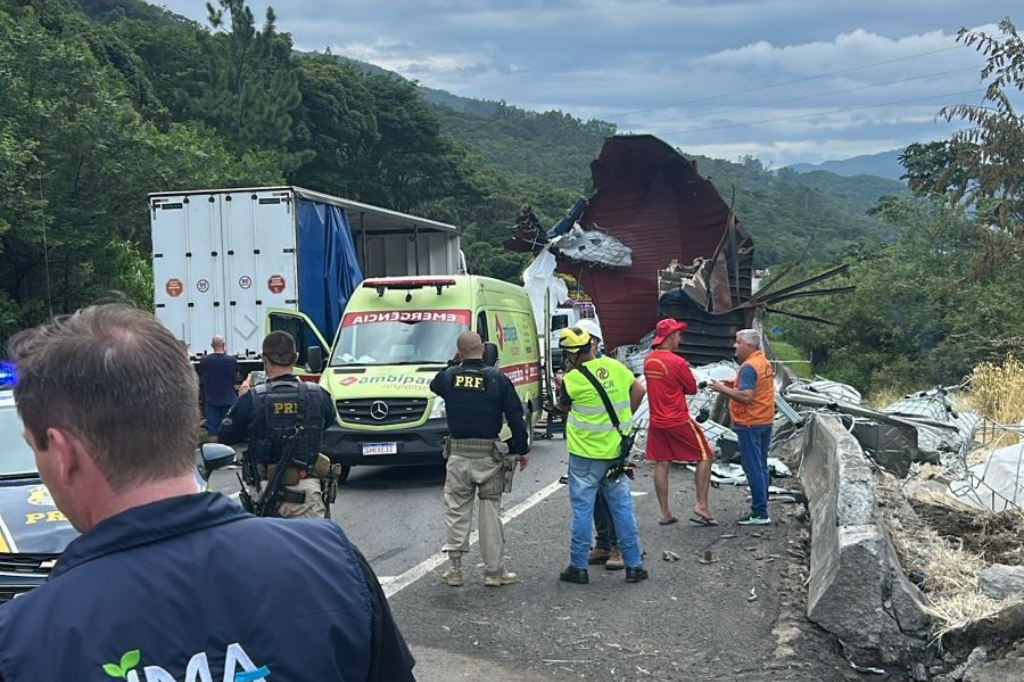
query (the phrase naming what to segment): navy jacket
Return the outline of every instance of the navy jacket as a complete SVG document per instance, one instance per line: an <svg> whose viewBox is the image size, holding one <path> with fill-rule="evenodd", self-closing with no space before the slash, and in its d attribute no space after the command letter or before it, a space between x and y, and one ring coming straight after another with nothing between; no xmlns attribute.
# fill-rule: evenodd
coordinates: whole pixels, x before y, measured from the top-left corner
<svg viewBox="0 0 1024 682"><path fill-rule="evenodd" d="M523 406L512 382L505 374L477 359L469 359L440 371L429 383L430 390L445 400L448 427L453 438L467 438L496 439L500 433L503 418L510 428L512 435L509 447L510 454L529 454L529 436L527 432Z"/></svg>
<svg viewBox="0 0 1024 682"><path fill-rule="evenodd" d="M384 595L364 559L335 524L325 520L257 519L220 494L202 493L166 499L129 510L105 520L70 544L44 586L0 607L0 681L52 680L145 682L149 680L287 680L291 682L412 681L413 659L394 623Z"/></svg>

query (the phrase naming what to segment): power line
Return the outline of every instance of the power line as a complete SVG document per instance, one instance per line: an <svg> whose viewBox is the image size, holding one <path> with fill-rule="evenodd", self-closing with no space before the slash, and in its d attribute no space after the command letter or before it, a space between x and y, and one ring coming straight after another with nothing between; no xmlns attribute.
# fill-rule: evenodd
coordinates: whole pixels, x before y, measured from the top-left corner
<svg viewBox="0 0 1024 682"><path fill-rule="evenodd" d="M966 46L958 45L926 52L882 61L835 71L823 73L767 85L708 96L674 104L661 105L644 109L622 112L611 115L614 119L658 110L667 108L680 107L742 94L746 94L828 77L903 61L949 51L962 49Z"/></svg>
<svg viewBox="0 0 1024 682"><path fill-rule="evenodd" d="M785 121L867 109L915 103L940 98L971 94L984 94L984 89L974 89L972 90L956 92L884 103L841 108L804 114L745 122L699 128L693 128L675 131L659 132L658 135L677 135L690 133L711 131Z"/></svg>
<svg viewBox="0 0 1024 682"><path fill-rule="evenodd" d="M702 112L701 116L706 117L748 109L785 104L823 97L870 89L883 86L913 81L967 71L977 71L976 67L972 66L963 68L925 74L918 76L899 79L850 88L819 93L798 97L745 105L723 109L714 110L707 112ZM673 120L677 117L663 119L649 120L644 124L660 123Z"/></svg>

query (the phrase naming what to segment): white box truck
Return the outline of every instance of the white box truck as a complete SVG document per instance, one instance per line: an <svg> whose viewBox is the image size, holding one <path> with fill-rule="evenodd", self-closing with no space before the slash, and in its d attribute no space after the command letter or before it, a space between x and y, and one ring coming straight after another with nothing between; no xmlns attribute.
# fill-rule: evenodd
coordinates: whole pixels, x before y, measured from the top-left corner
<svg viewBox="0 0 1024 682"><path fill-rule="evenodd" d="M194 360L207 353L214 334L225 336L227 352L236 356L249 370L257 367L263 335L280 328L293 334L300 352L300 364L305 364L307 348L319 346L326 357L350 295L364 278L409 275L452 275L466 272L456 226L291 186L151 193L149 197L151 224L156 315L188 348Z"/></svg>

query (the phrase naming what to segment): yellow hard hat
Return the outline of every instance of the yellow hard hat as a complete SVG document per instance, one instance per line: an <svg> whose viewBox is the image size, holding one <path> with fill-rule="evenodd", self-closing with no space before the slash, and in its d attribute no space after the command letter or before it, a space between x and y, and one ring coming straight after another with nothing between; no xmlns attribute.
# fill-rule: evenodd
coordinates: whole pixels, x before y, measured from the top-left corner
<svg viewBox="0 0 1024 682"><path fill-rule="evenodd" d="M585 351L590 347L591 341L591 335L585 330L578 327L570 327L561 330L559 338L559 348L564 351L575 352Z"/></svg>

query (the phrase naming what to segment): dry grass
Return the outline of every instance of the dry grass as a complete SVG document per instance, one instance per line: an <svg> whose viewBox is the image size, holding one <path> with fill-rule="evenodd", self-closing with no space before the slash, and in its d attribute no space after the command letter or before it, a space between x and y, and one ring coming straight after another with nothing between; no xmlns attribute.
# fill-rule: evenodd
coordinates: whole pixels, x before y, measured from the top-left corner
<svg viewBox="0 0 1024 682"><path fill-rule="evenodd" d="M964 592L934 600L924 609L937 625L933 629L933 640L939 640L947 634L965 627L976 621L992 617L1005 608L1010 602L991 599L977 592Z"/></svg>
<svg viewBox="0 0 1024 682"><path fill-rule="evenodd" d="M882 410L907 395L908 391L902 390L898 387L894 386L886 386L878 389L868 396L864 401L865 405L874 409Z"/></svg>
<svg viewBox="0 0 1024 682"><path fill-rule="evenodd" d="M920 572L924 577L922 588L928 599L925 610L933 620L933 634L937 638L979 620L991 617L1019 599L994 600L980 593L977 586L978 576L990 563L981 554L965 549L963 542L942 536L906 505L893 504L881 507L891 539L905 570ZM1024 424L1024 363L1010 355L1002 364L982 363L971 374L970 389L958 395L957 409L972 409L991 424L981 426L980 440L986 444L969 455L967 465L982 461L994 448L1018 442L1020 430L1012 428ZM933 505L961 512L974 509L949 496L918 491L915 497ZM934 479L945 482L957 473L945 467L920 463L915 465L918 479ZM880 408L903 396L891 391L871 396L871 404ZM986 525L988 521L996 522L996 516L986 512L976 512L982 516L981 533L997 532ZM892 490L893 481L875 479L882 488ZM1020 537L1014 530L1011 537Z"/></svg>
<svg viewBox="0 0 1024 682"><path fill-rule="evenodd" d="M990 363L983 363L974 368L970 382L970 389L964 397L964 401L969 407L988 419L1002 425L1018 425L1024 423L1024 363L1010 355L1001 365Z"/></svg>
<svg viewBox="0 0 1024 682"><path fill-rule="evenodd" d="M890 518L887 524L893 544L904 567L918 571L925 576L923 588L928 597L924 610L934 621L933 635L938 638L971 622L992 616L1005 606L1003 602L988 598L977 591L978 576L988 565L981 556L954 545L941 537L929 527L915 520Z"/></svg>

